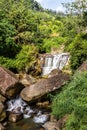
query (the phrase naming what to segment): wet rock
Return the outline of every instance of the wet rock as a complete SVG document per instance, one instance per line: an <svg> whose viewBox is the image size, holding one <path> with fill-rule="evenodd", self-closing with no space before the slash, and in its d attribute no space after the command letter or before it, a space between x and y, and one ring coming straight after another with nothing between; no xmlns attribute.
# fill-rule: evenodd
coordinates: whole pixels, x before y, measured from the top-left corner
<svg viewBox="0 0 87 130"><path fill-rule="evenodd" d="M9 117L9 121L14 122L14 123L22 119L23 117L24 116L20 113L10 113Z"/></svg>
<svg viewBox="0 0 87 130"><path fill-rule="evenodd" d="M10 71L9 70L5 68L0 66L0 91L2 95L8 98L14 97L14 96L18 94L23 87L23 86L19 81L15 74Z"/></svg>
<svg viewBox="0 0 87 130"><path fill-rule="evenodd" d="M57 120L50 121L45 123L43 126L46 130L62 130L65 126L65 122L67 121L68 117L67 113L65 116L57 121Z"/></svg>
<svg viewBox="0 0 87 130"><path fill-rule="evenodd" d="M42 127L37 130L46 130Z"/></svg>
<svg viewBox="0 0 87 130"><path fill-rule="evenodd" d="M42 79L38 81L38 82L34 84L29 87L27 87L22 90L20 95L23 100L30 102L31 101L35 101L35 100L40 98L49 93L50 92L52 92L58 89L64 85L70 78L71 77L67 74L63 73L59 73L58 75L51 77L47 79Z"/></svg>
<svg viewBox="0 0 87 130"><path fill-rule="evenodd" d="M57 123L57 124L59 128L59 130L62 130L65 126L65 124L67 120L69 115L67 113L64 117L59 119Z"/></svg>
<svg viewBox="0 0 87 130"><path fill-rule="evenodd" d="M4 106L2 102L0 102L0 122L4 120L6 117L5 107Z"/></svg>
<svg viewBox="0 0 87 130"><path fill-rule="evenodd" d="M57 124L57 122L47 122L42 126L46 129L44 130L60 130Z"/></svg>
<svg viewBox="0 0 87 130"><path fill-rule="evenodd" d="M6 127L8 124L8 122L4 121L6 122L2 122L3 127Z"/></svg>
<svg viewBox="0 0 87 130"><path fill-rule="evenodd" d="M6 130L6 129L0 122L0 130Z"/></svg>
<svg viewBox="0 0 87 130"><path fill-rule="evenodd" d="M35 83L36 81L36 79L30 75L26 74L17 74L17 76L22 84L26 87L30 86L30 85Z"/></svg>
<svg viewBox="0 0 87 130"><path fill-rule="evenodd" d="M57 120L55 116L53 115L50 116L50 121L52 122L56 122Z"/></svg>
<svg viewBox="0 0 87 130"><path fill-rule="evenodd" d="M50 105L49 101L44 101L46 102L37 102L37 104L36 105L40 108L48 108Z"/></svg>
<svg viewBox="0 0 87 130"><path fill-rule="evenodd" d="M53 69L49 75L48 73L48 78L58 75L60 73L62 73L62 71L58 69L54 69L54 71Z"/></svg>
<svg viewBox="0 0 87 130"><path fill-rule="evenodd" d="M6 100L6 98L0 94L0 102L5 102Z"/></svg>

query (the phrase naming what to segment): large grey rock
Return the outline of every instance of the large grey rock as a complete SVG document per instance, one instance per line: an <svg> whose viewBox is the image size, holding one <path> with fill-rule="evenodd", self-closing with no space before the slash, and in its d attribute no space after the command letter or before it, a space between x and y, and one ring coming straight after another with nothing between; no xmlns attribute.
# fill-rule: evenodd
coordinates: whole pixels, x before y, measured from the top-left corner
<svg viewBox="0 0 87 130"><path fill-rule="evenodd" d="M5 68L0 66L0 93L4 96L8 98L10 98L18 94L23 87L23 86L19 81L15 74L10 71L9 70Z"/></svg>
<svg viewBox="0 0 87 130"><path fill-rule="evenodd" d="M33 101L41 97L50 92L54 91L58 89L66 83L70 78L70 76L64 73L61 73L57 74L58 75L52 77L52 75L50 78L46 79L42 79L33 85L32 85L29 87L27 87L22 90L20 95L23 100L28 101L28 102Z"/></svg>

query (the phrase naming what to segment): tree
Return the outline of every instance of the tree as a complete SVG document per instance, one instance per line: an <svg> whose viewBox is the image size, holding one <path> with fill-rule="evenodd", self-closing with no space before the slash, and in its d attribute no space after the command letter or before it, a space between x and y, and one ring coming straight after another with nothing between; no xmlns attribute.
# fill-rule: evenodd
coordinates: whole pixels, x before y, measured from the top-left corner
<svg viewBox="0 0 87 130"><path fill-rule="evenodd" d="M85 25L83 24L84 18L84 14L87 10L87 0L75 0L74 2L70 3L63 3L63 5L66 9L66 13L70 18L71 16L71 20L74 20L75 24L76 22L76 27L77 33L82 32L80 31L84 31L85 27L84 29Z"/></svg>
<svg viewBox="0 0 87 130"><path fill-rule="evenodd" d="M14 56L18 53L19 47L19 46L15 44L13 37L16 33L15 30L14 26L10 24L8 20L3 11L0 11L0 56L10 57L11 58L16 57Z"/></svg>

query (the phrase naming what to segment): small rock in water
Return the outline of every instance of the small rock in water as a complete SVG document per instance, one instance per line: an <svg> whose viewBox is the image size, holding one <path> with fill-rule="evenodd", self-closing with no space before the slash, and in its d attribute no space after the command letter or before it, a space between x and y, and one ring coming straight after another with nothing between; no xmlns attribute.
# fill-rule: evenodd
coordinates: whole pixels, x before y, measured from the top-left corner
<svg viewBox="0 0 87 130"><path fill-rule="evenodd" d="M39 103L35 104L41 108L45 108L49 107L49 101L44 101L46 102L37 102Z"/></svg>
<svg viewBox="0 0 87 130"><path fill-rule="evenodd" d="M31 107L26 107L26 110L25 108L23 116L25 119L31 117L31 114L35 112L31 109L29 108Z"/></svg>
<svg viewBox="0 0 87 130"><path fill-rule="evenodd" d="M6 130L6 129L0 122L0 130Z"/></svg>
<svg viewBox="0 0 87 130"><path fill-rule="evenodd" d="M21 114L14 113L10 113L9 117L9 121L14 122L14 123L22 119L23 117L23 115Z"/></svg>
<svg viewBox="0 0 87 130"><path fill-rule="evenodd" d="M42 127L37 130L44 130L46 129Z"/></svg>

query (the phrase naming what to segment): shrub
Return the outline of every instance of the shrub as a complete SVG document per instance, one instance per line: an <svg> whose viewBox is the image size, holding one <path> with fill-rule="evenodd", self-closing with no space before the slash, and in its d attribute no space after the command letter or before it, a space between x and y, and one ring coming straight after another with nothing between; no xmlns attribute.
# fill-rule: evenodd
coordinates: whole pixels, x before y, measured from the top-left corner
<svg viewBox="0 0 87 130"><path fill-rule="evenodd" d="M0 65L1 65L9 69L15 69L16 68L15 61L14 59L9 58L1 56L0 57Z"/></svg>
<svg viewBox="0 0 87 130"><path fill-rule="evenodd" d="M36 47L33 45L23 45L21 50L19 54L17 54L16 59L16 64L15 62L17 70L20 71L26 71L26 73L29 69L33 68L36 62L37 58L38 51Z"/></svg>
<svg viewBox="0 0 87 130"><path fill-rule="evenodd" d="M65 42L65 38L61 37L52 37L48 39L46 39L45 38L44 43L43 47L46 52L50 52L52 47L54 47L59 48L61 44L63 44Z"/></svg>
<svg viewBox="0 0 87 130"><path fill-rule="evenodd" d="M8 58L1 56L0 59L0 65L1 65L13 71L17 71L17 72L21 71L28 72L28 70L34 68L35 64L37 60L37 57L38 51L36 47L32 45L23 45L21 51L17 54L15 59Z"/></svg>

